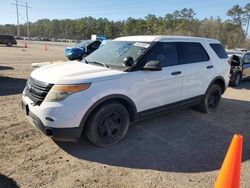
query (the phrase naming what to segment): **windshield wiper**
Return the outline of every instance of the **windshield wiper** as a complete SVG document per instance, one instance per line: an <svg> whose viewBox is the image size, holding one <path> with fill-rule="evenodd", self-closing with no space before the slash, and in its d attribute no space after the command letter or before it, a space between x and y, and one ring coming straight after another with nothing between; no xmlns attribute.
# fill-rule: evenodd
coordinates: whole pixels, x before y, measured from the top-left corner
<svg viewBox="0 0 250 188"><path fill-rule="evenodd" d="M95 64L100 65L104 67L109 68L109 66L108 65L101 62L97 62L93 61L94 62L89 62L85 60L86 63L89 64Z"/></svg>

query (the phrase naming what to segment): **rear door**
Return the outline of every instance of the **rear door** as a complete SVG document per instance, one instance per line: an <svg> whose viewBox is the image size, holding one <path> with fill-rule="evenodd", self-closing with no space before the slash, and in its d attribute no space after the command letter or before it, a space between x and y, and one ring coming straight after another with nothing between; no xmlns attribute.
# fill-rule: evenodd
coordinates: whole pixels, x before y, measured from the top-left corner
<svg viewBox="0 0 250 188"><path fill-rule="evenodd" d="M211 71L213 71L213 66L211 62L210 63L210 58L208 54L202 44L202 43L194 41L190 41L184 42L183 41L178 43L179 61L180 65L185 65L183 73L182 100L202 95L206 92L207 83L211 81L212 77Z"/></svg>

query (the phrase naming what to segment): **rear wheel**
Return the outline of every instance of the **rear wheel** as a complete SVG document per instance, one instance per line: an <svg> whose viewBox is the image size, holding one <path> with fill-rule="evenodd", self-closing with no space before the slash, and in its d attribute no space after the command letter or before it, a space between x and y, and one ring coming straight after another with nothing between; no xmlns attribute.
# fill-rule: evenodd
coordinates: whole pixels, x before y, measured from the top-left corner
<svg viewBox="0 0 250 188"><path fill-rule="evenodd" d="M222 91L221 87L216 84L215 84L211 86L207 91L199 107L200 111L204 112L205 113L211 113L215 112L218 108L219 104L220 104Z"/></svg>
<svg viewBox="0 0 250 188"><path fill-rule="evenodd" d="M105 147L113 145L119 142L125 135L128 129L129 125L129 114L126 108L121 104L117 102L111 102L109 103L105 103L102 105L96 110L93 113L88 120L86 130L85 128L85 133L88 139L94 144L101 147Z"/></svg>

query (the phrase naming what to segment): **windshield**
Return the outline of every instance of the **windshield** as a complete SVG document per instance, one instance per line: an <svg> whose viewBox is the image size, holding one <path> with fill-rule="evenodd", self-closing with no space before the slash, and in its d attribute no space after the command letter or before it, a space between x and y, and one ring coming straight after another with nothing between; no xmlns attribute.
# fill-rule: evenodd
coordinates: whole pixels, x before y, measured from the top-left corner
<svg viewBox="0 0 250 188"><path fill-rule="evenodd" d="M93 40L86 40L82 41L78 43L76 43L75 47L81 48L82 47L88 46L92 41Z"/></svg>
<svg viewBox="0 0 250 188"><path fill-rule="evenodd" d="M86 61L89 62L97 62L105 64L109 66L110 67L125 68L124 64L123 66L123 61L125 57L131 57L136 61L140 55L142 55L145 51L151 44L151 43L124 41L109 41L109 42L105 44L105 45L86 57Z"/></svg>

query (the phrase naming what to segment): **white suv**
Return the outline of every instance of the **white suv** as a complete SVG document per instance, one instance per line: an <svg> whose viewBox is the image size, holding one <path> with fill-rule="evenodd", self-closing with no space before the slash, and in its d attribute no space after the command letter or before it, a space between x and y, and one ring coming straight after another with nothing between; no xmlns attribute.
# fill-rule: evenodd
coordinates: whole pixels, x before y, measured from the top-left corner
<svg viewBox="0 0 250 188"><path fill-rule="evenodd" d="M214 112L218 107L222 94L228 86L230 67L228 63L228 56L219 41L213 39L173 36L132 36L130 37L121 37L109 42L85 58L82 62L55 64L36 69L31 74L28 80L22 96L22 106L34 126L46 135L58 140L68 141L77 140L83 131L90 141L99 146L108 146L118 142L123 138L127 131L130 123L149 115L177 107L198 106L201 111L207 113Z"/></svg>

